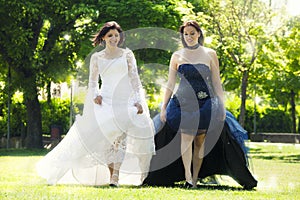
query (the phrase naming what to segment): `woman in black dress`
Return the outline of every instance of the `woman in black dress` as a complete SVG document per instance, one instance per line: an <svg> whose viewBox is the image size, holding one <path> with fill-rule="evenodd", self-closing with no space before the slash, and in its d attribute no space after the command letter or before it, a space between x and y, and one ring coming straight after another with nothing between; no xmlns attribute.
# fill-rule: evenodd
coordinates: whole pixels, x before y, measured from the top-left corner
<svg viewBox="0 0 300 200"><path fill-rule="evenodd" d="M224 119L223 96L223 92L220 79L218 59L215 51L209 48L203 46L203 33L196 21L189 21L180 26L180 32L182 39L183 48L173 53L170 62L168 81L167 87L165 91L163 104L161 110L161 120L168 123L173 129L178 130L181 134L181 153L185 171L186 187L196 187L196 183L198 179L198 174L201 167L204 154L204 149L203 145L210 123L212 117L218 117L218 126L222 126L222 119ZM180 79L180 83L176 93L173 93L176 81L177 73ZM190 169L193 162L193 177ZM212 110L215 110L215 116L212 116ZM192 151L192 143L194 143L194 151Z"/></svg>
<svg viewBox="0 0 300 200"><path fill-rule="evenodd" d="M203 46L203 33L196 21L187 21L180 27L180 31L183 48L173 53L170 62L167 88L166 88L160 115L160 120L165 124L161 130L155 135L156 154L152 159L150 167L150 172L144 183L150 185L171 185L178 181L185 181L185 188L193 188L197 187L197 182L200 175L203 177L215 174L229 174L228 168L222 152L229 130L226 123L224 127L225 115L224 100L220 77L218 59L215 51L209 48ZM174 92L177 74L180 80L177 91ZM250 187L256 186L255 180ZM242 180L242 185L245 185Z"/></svg>

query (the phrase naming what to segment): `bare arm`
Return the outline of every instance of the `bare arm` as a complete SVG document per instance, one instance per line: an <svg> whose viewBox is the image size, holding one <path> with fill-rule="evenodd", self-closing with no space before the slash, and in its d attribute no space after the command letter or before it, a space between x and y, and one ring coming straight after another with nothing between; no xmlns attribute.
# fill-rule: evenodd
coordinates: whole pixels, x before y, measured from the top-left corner
<svg viewBox="0 0 300 200"><path fill-rule="evenodd" d="M220 77L219 64L218 58L216 52L211 50L210 55L212 59L211 62L212 80L213 87L215 92L219 99L221 104L224 105L224 94Z"/></svg>
<svg viewBox="0 0 300 200"><path fill-rule="evenodd" d="M163 99L163 103L161 107L161 114L160 116L162 121L165 122L166 120L166 108L170 99L172 94L175 87L176 81L176 77L178 62L178 55L174 54L173 54L170 61L169 69L167 86L165 90Z"/></svg>

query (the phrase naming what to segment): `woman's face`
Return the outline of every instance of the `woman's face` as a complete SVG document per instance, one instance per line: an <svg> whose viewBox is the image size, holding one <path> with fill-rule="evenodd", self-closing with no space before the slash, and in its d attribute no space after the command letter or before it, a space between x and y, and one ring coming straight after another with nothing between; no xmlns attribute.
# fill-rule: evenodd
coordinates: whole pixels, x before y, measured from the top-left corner
<svg viewBox="0 0 300 200"><path fill-rule="evenodd" d="M103 38L103 40L104 40L107 47L117 47L120 40L120 34L117 29L113 29L109 30Z"/></svg>
<svg viewBox="0 0 300 200"><path fill-rule="evenodd" d="M185 41L188 47L189 46L193 46L197 44L198 42L198 38L200 37L200 33L197 31L195 27L191 26L186 26L183 31L184 42Z"/></svg>

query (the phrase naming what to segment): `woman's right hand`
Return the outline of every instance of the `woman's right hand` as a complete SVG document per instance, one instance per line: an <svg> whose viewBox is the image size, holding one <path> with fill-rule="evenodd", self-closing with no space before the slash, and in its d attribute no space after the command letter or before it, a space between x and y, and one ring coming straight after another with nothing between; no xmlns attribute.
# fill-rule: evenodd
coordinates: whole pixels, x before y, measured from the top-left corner
<svg viewBox="0 0 300 200"><path fill-rule="evenodd" d="M160 119L162 122L166 122L166 109L164 108L162 108L160 114Z"/></svg>
<svg viewBox="0 0 300 200"><path fill-rule="evenodd" d="M95 103L101 105L102 103L102 96L100 95L98 95L94 100Z"/></svg>

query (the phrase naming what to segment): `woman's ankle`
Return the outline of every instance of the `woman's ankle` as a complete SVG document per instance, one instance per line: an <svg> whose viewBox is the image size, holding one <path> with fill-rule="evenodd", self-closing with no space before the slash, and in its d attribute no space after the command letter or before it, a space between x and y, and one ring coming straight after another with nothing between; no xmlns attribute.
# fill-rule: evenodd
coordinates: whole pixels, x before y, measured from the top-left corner
<svg viewBox="0 0 300 200"><path fill-rule="evenodd" d="M110 185L113 185L118 186L119 184L118 183L119 179L119 175L114 173L114 175L113 173L110 179Z"/></svg>

